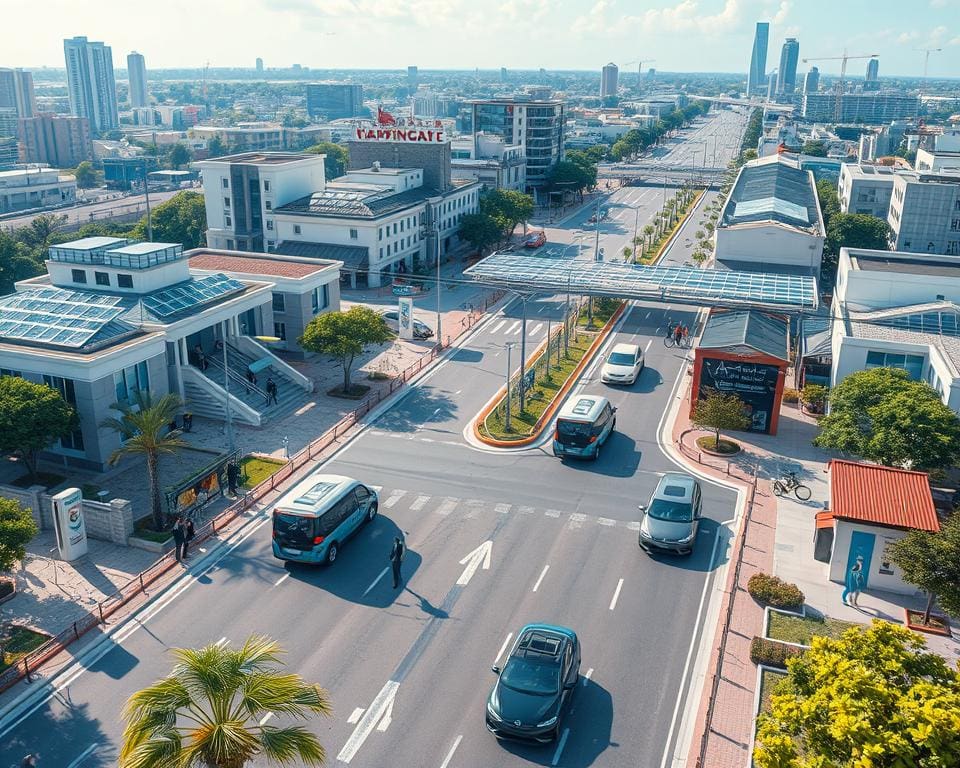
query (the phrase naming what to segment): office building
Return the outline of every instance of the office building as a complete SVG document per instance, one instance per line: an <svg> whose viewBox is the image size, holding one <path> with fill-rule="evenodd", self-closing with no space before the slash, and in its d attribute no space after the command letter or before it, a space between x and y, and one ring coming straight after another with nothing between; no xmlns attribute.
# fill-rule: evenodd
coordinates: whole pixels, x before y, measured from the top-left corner
<svg viewBox="0 0 960 768"><path fill-rule="evenodd" d="M79 163L93 159L93 150L88 118L55 115L44 113L31 118L27 118L19 120L19 132L21 147L21 155L24 162L46 164L55 168L75 168Z"/></svg>
<svg viewBox="0 0 960 768"><path fill-rule="evenodd" d="M799 55L799 42L794 38L787 38L782 47L777 78L777 86L776 91L778 96L792 96L796 87L796 78Z"/></svg>
<svg viewBox="0 0 960 768"><path fill-rule="evenodd" d="M892 167L887 166L847 163L842 163L838 191L842 213L867 214L887 221L891 197L893 192L894 180L897 173Z"/></svg>
<svg viewBox="0 0 960 768"><path fill-rule="evenodd" d="M895 175L887 221L891 228L891 248L900 251L960 256L960 175L951 174L921 173L913 171L906 171Z"/></svg>
<svg viewBox="0 0 960 768"><path fill-rule="evenodd" d="M500 136L481 134L474 139L467 137L451 142L451 174L453 180L466 180L479 182L484 189L502 189L524 192L526 188L526 159L519 145L507 145ZM590 146L600 142L594 140Z"/></svg>
<svg viewBox="0 0 960 768"><path fill-rule="evenodd" d="M407 67L407 84L408 92L412 94L417 92L419 86L418 79L418 67L416 66L412 65Z"/></svg>
<svg viewBox="0 0 960 768"><path fill-rule="evenodd" d="M421 89L414 94L412 99L411 106L413 116L431 118L443 116L439 109L439 101L437 95L429 90Z"/></svg>
<svg viewBox="0 0 960 768"><path fill-rule="evenodd" d="M306 85L306 104L308 113L311 118L317 117L327 120L332 120L367 115L363 105L363 90L361 85L357 84L335 83L311 83Z"/></svg>
<svg viewBox="0 0 960 768"><path fill-rule="evenodd" d="M0 68L0 110L15 110L17 118L25 118L32 117L37 113L37 108L32 73L21 69L8 69Z"/></svg>
<svg viewBox="0 0 960 768"><path fill-rule="evenodd" d="M618 90L618 66L613 63L609 63L602 67L601 76L601 83L600 94L601 98L616 97Z"/></svg>
<svg viewBox="0 0 960 768"><path fill-rule="evenodd" d="M11 170L15 169L18 164L20 155L18 141L15 136L0 136L0 171Z"/></svg>
<svg viewBox="0 0 960 768"><path fill-rule="evenodd" d="M960 151L943 151L939 150L933 151L918 147L915 162L915 170L922 172L942 172L952 174L960 174Z"/></svg>
<svg viewBox="0 0 960 768"><path fill-rule="evenodd" d="M149 96L147 86L147 80L144 56L134 51L127 56L127 64L129 83L129 100L132 108L142 108L149 106Z"/></svg>
<svg viewBox="0 0 960 768"><path fill-rule="evenodd" d="M76 203L76 180L74 176L61 173L58 169L46 168L30 168L0 171L0 214L4 214L19 211L40 209Z"/></svg>
<svg viewBox="0 0 960 768"><path fill-rule="evenodd" d="M865 76L864 90L877 90L879 87L879 77L878 73L879 67L879 62L877 58L873 58L868 61Z"/></svg>
<svg viewBox="0 0 960 768"><path fill-rule="evenodd" d="M500 82L505 83L508 78L508 72L506 67L501 67L500 72Z"/></svg>
<svg viewBox="0 0 960 768"><path fill-rule="evenodd" d="M493 134L501 137L506 145L521 147L526 160L526 178L528 191L542 187L551 168L563 158L565 121L564 101L557 100L527 101L515 98L471 101L475 147L479 134ZM480 153L475 149L475 157Z"/></svg>
<svg viewBox="0 0 960 768"><path fill-rule="evenodd" d="M763 94L766 90L767 84L766 65L769 30L769 22L758 22L756 26L747 84L747 94L752 95L756 93Z"/></svg>
<svg viewBox="0 0 960 768"><path fill-rule="evenodd" d="M803 91L804 94L816 93L819 89L819 69L815 66L811 66L804 78Z"/></svg>
<svg viewBox="0 0 960 768"><path fill-rule="evenodd" d="M92 133L97 134L117 129L119 124L114 73L111 48L100 42L89 42L85 36L64 40L67 81L71 114L78 117L87 117Z"/></svg>
<svg viewBox="0 0 960 768"><path fill-rule="evenodd" d="M262 73L264 70L264 63L262 58L257 57L255 61L255 68L258 73Z"/></svg>
<svg viewBox="0 0 960 768"><path fill-rule="evenodd" d="M802 115L805 120L815 122L829 122L878 124L898 120L914 118L919 114L920 98L916 95L911 95L896 91L865 93L846 93L841 96L840 115L836 114L837 96L833 93L804 93L802 105Z"/></svg>

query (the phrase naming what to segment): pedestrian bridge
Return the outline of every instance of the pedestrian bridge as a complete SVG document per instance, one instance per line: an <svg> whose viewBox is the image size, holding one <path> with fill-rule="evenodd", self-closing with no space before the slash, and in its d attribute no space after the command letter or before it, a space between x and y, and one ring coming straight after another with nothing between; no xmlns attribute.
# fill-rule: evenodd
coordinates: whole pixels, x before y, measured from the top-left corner
<svg viewBox="0 0 960 768"><path fill-rule="evenodd" d="M604 166L598 167L598 178L615 178L625 180L644 179L685 182L693 181L714 182L719 181L729 170L725 167L713 166L685 165L651 162Z"/></svg>
<svg viewBox="0 0 960 768"><path fill-rule="evenodd" d="M679 267L646 266L521 254L510 251L494 253L465 270L464 274L478 282L521 293L563 293L665 302L709 307L748 308L794 313L812 312L818 308L817 282L814 277Z"/></svg>

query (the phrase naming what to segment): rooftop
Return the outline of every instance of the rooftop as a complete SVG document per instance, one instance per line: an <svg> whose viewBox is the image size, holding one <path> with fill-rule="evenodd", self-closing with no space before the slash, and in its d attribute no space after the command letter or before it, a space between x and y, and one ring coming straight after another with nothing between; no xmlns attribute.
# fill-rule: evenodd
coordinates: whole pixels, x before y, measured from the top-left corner
<svg viewBox="0 0 960 768"><path fill-rule="evenodd" d="M960 261L953 257L934 258L928 257L921 257L915 254L900 254L896 252L872 251L848 251L853 269L870 272L881 272L939 277L960 278Z"/></svg>
<svg viewBox="0 0 960 768"><path fill-rule="evenodd" d="M786 320L759 312L747 310L748 311L724 311L711 313L706 322L698 347L705 349L725 349L738 346L747 346L763 354L782 360L789 360L788 343L788 325Z"/></svg>
<svg viewBox="0 0 960 768"><path fill-rule="evenodd" d="M881 177L891 179L896 173L895 169L891 166L875 165L868 165L853 163L844 163L844 166L849 174L853 176L858 176L866 178L879 178Z"/></svg>
<svg viewBox="0 0 960 768"><path fill-rule="evenodd" d="M905 529L917 529L936 532L941 530L934 506L927 473L837 459L830 462L830 511L834 517Z"/></svg>
<svg viewBox="0 0 960 768"><path fill-rule="evenodd" d="M257 164L278 165L298 162L309 159L317 159L319 155L304 153L260 152L248 152L205 160L199 162L206 163L243 164Z"/></svg>
<svg viewBox="0 0 960 768"><path fill-rule="evenodd" d="M368 247L293 241L281 241L276 248L276 254L321 260L325 263L336 262L341 262L344 269L363 270L368 268Z"/></svg>
<svg viewBox="0 0 960 768"><path fill-rule="evenodd" d="M787 161L775 157L746 164L741 170L724 209L721 226L729 226L754 222L774 221L788 226L821 235L822 229L812 174Z"/></svg>
<svg viewBox="0 0 960 768"><path fill-rule="evenodd" d="M444 193L437 189L420 187L397 193L388 188L371 185L331 185L326 190L313 193L275 209L276 213L289 213L319 216L358 218L373 218L425 202L428 198L442 196Z"/></svg>
<svg viewBox="0 0 960 768"><path fill-rule="evenodd" d="M231 272L269 277L270 276L299 279L318 273L338 263L332 260L318 260L307 262L280 258L244 256L202 251L189 256L189 264L192 269L222 272Z"/></svg>

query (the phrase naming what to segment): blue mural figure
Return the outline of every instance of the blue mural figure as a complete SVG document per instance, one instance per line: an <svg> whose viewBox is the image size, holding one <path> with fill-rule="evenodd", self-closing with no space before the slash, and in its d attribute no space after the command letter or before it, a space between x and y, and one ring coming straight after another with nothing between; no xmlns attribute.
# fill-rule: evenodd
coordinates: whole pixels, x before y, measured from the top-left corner
<svg viewBox="0 0 960 768"><path fill-rule="evenodd" d="M863 569L863 557L858 555L854 564L851 568L847 576L845 587L842 596L842 601L847 604L857 608L857 601L864 582L862 571ZM848 603L848 596L850 596L850 600Z"/></svg>

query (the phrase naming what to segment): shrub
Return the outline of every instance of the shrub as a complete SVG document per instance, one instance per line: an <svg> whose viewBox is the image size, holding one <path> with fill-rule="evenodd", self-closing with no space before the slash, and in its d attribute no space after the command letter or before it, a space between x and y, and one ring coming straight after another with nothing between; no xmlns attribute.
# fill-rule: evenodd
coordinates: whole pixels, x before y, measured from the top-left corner
<svg viewBox="0 0 960 768"><path fill-rule="evenodd" d="M761 664L786 669L786 660L800 655L804 651L798 647L787 645L777 641L755 636L751 642L750 653L751 661L755 664Z"/></svg>
<svg viewBox="0 0 960 768"><path fill-rule="evenodd" d="M816 384L809 384L805 386L800 394L800 398L804 403L813 408L821 409L824 405L828 396L828 388L824 386Z"/></svg>
<svg viewBox="0 0 960 768"><path fill-rule="evenodd" d="M748 580L748 593L758 601L777 608L790 609L799 609L804 604L805 598L804 594L796 585L786 582L775 576L762 573L756 573Z"/></svg>
<svg viewBox="0 0 960 768"><path fill-rule="evenodd" d="M786 403L797 403L800 397L800 393L796 389L790 388L784 388L782 396L782 401Z"/></svg>

